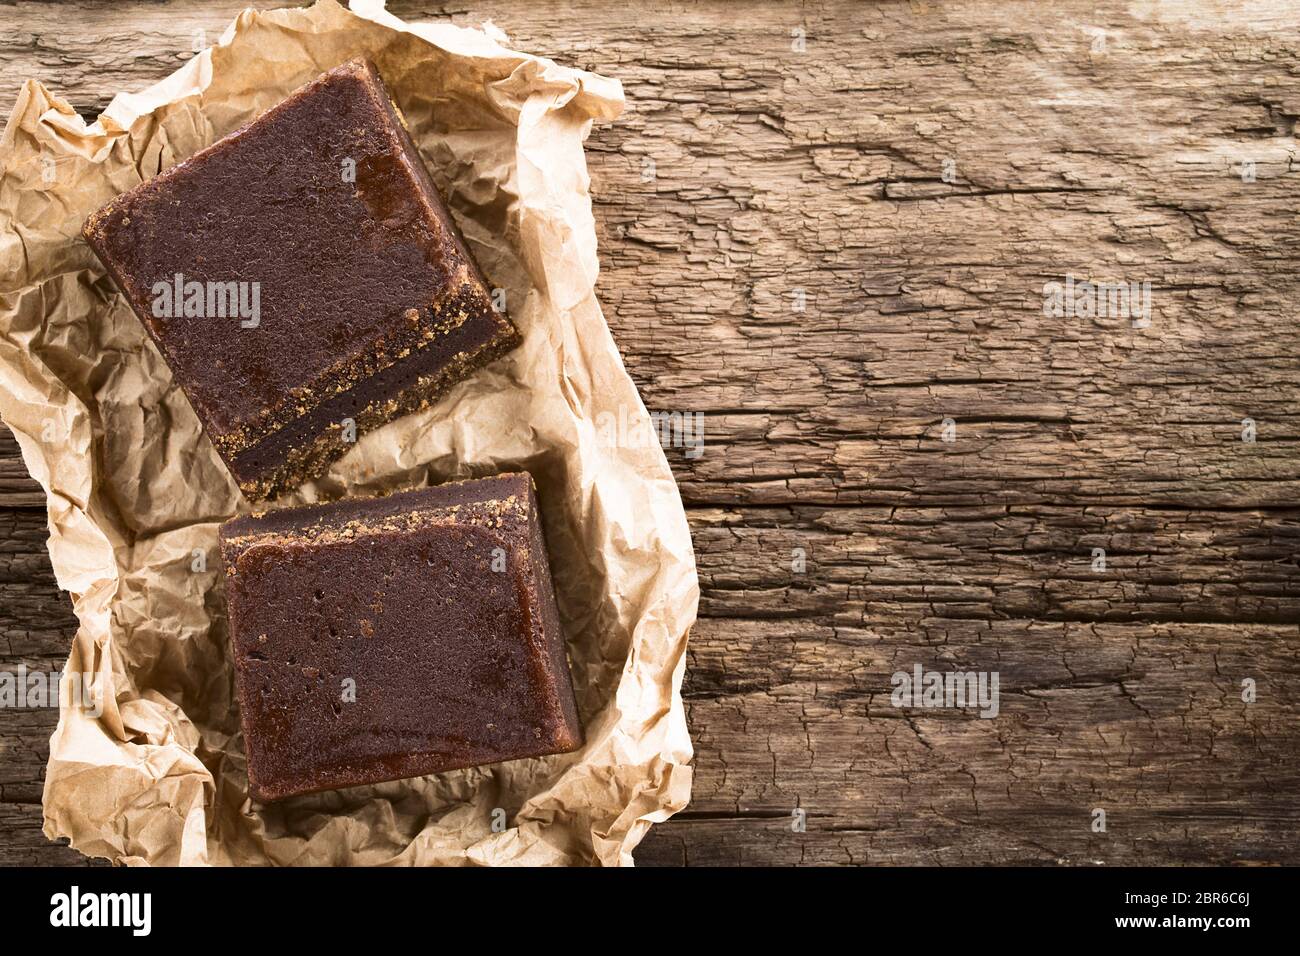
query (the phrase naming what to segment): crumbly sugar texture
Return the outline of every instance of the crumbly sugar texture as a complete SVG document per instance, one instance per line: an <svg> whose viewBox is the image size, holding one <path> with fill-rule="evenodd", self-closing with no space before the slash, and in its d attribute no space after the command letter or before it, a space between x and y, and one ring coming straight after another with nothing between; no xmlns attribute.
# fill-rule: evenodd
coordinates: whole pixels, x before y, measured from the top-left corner
<svg viewBox="0 0 1300 956"><path fill-rule="evenodd" d="M575 750L583 743L532 479L522 472L360 500L274 511L234 519L220 528L230 628L251 795L263 802L319 791Z"/></svg>
<svg viewBox="0 0 1300 956"><path fill-rule="evenodd" d="M252 500L273 497L320 475L363 434L395 418L427 407L455 383L519 345L519 333L504 313L497 311L489 288L411 140L374 64L357 58L320 76L247 125L108 203L88 219L82 233L141 320L243 493Z"/></svg>

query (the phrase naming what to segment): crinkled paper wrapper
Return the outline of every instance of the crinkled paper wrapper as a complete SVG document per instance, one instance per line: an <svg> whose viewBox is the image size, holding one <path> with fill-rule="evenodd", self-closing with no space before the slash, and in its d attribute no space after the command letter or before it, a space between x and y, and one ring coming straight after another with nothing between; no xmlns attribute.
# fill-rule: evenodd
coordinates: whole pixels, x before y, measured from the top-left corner
<svg viewBox="0 0 1300 956"><path fill-rule="evenodd" d="M34 80L24 85L0 146L0 414L16 435L29 470L47 492L51 560L60 586L71 592L80 624L65 673L92 673L95 706L63 706L52 741L43 801L47 836L66 837L83 853L129 864L629 864L639 839L689 801L691 749L680 692L688 632L697 612L698 584L687 523L676 486L658 442L608 440L611 420L650 430L650 421L616 349L593 292L598 263L583 144L594 120L612 121L624 106L619 83L506 48L500 30L405 24L374 3L354 3L351 12L325 0L310 9L242 13L214 46L142 94L121 94L93 126ZM462 383L434 407L366 435L328 474L284 503L373 494L524 467L536 477L587 745L579 752L309 796L263 807L250 804L225 620L216 527L247 507L142 327L79 237L81 222L104 202L248 121L321 72L359 54L375 60L491 283L502 286L525 341L515 353Z"/></svg>

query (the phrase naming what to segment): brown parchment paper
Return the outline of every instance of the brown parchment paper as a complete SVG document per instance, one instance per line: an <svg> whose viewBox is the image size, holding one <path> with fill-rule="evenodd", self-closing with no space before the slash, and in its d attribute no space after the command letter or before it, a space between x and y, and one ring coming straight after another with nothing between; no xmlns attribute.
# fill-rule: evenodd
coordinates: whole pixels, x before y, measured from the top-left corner
<svg viewBox="0 0 1300 956"><path fill-rule="evenodd" d="M680 693L687 635L697 612L698 584L687 523L674 480L593 294L598 259L583 145L593 121L612 121L624 106L619 83L508 49L500 30L404 24L375 3L322 0L309 10L245 11L213 46L145 92L119 95L92 126L35 80L25 83L0 146L0 414L15 434L31 473L47 492L51 558L60 586L71 592L80 623L65 672L93 674L91 707L64 704L52 743L44 794L45 830L85 853L131 864L627 864L646 830L688 803L691 752ZM492 285L502 287L525 342L515 353L462 383L435 407L369 434L323 478L283 503L372 494L523 467L537 480L587 745L578 753L315 795L264 808L249 803L226 631L216 528L246 507L156 350L78 235L83 219L105 201L251 119L317 74L357 54L376 61Z"/></svg>

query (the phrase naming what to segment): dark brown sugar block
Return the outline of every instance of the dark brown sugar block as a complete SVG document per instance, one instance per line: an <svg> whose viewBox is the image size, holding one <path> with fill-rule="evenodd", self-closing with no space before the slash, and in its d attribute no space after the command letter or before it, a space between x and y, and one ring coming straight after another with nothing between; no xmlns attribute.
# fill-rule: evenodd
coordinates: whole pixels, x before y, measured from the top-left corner
<svg viewBox="0 0 1300 956"><path fill-rule="evenodd" d="M220 528L230 628L252 797L260 801L577 749L583 743L531 477L521 473L450 484L371 500L351 500L234 519Z"/></svg>
<svg viewBox="0 0 1300 956"><path fill-rule="evenodd" d="M319 77L249 124L107 204L85 223L84 236L118 285L164 357L218 451L248 498L268 497L319 475L363 433L428 404L458 380L519 344L518 333L506 316L495 311L491 293L423 165L372 63L355 59Z"/></svg>

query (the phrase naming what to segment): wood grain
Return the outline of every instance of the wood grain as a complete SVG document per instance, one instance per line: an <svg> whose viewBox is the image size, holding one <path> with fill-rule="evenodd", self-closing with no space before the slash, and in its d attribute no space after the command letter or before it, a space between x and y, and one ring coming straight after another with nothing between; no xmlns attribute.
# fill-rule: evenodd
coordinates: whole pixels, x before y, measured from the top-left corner
<svg viewBox="0 0 1300 956"><path fill-rule="evenodd" d="M655 14L583 3L391 4L398 15L473 24L490 17L521 47L622 79L630 109L616 124L594 130L588 147L602 258L599 293L629 369L651 409L704 413L706 449L698 459L668 449L692 523L704 590L685 689L698 758L693 806L649 835L636 856L641 864L1300 863L1297 730L1300 726L1300 366L1294 332L1300 234L1295 128L1300 111L1300 11L1285 3L993 3L664 4ZM0 6L0 103L7 112L22 78L38 76L91 116L119 89L140 89L184 61L196 27L215 38L241 3ZM10 439L0 439L0 647L5 662L60 661L75 623L47 568L40 492L25 477ZM64 862L71 851L35 840L49 712L0 711L0 861ZM891 674L914 667L997 671L1000 715L891 707ZM1043 286L1066 277L1151 284L1150 326L1135 328L1131 317L1045 316ZM1093 832L1094 810L1106 810L1107 832Z"/></svg>

